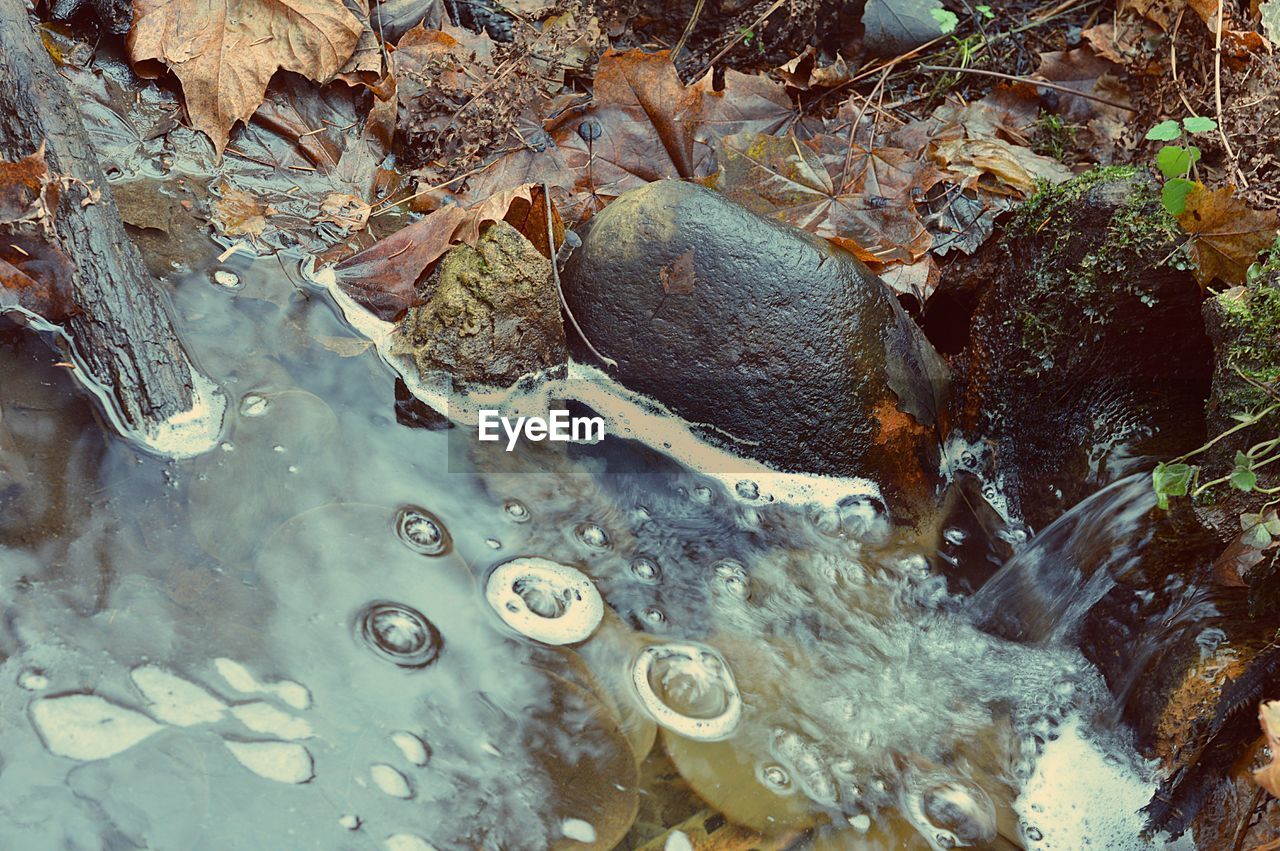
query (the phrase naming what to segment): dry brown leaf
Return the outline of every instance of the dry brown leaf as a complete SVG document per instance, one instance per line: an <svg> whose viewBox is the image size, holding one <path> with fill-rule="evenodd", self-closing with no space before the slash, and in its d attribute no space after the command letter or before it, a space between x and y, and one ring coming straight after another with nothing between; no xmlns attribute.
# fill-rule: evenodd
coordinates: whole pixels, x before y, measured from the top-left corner
<svg viewBox="0 0 1280 851"><path fill-rule="evenodd" d="M879 148L869 151L846 140L824 135L802 142L794 137L744 133L722 139L721 170L713 183L720 191L757 213L789 223L850 250L862 260L884 271L891 264L916 264L926 257L933 240L917 213L912 199L935 184L943 175L926 162L915 161L899 149ZM904 275L888 275L906 286L936 284L936 277L922 268Z"/></svg>
<svg viewBox="0 0 1280 851"><path fill-rule="evenodd" d="M1273 758L1270 763L1254 772L1254 780L1273 796L1280 797L1280 701L1270 701L1259 704L1259 720Z"/></svg>
<svg viewBox="0 0 1280 851"><path fill-rule="evenodd" d="M690 249L679 256L669 264L659 269L659 278L664 292L670 295L686 295L692 293L696 286L696 272L694 266L694 248Z"/></svg>
<svg viewBox="0 0 1280 851"><path fill-rule="evenodd" d="M246 237L256 239L262 236L268 224L267 217L275 214L275 210L250 192L232 186L224 180L215 188L219 194L210 204L210 214L214 224L220 232L229 237Z"/></svg>
<svg viewBox="0 0 1280 851"><path fill-rule="evenodd" d="M1185 211L1176 218L1190 237L1188 248L1195 264L1192 272L1203 287L1216 278L1229 285L1245 284L1248 266L1253 263L1259 253L1275 241L1280 223L1280 212L1252 210L1242 199L1235 196L1233 186L1211 191L1198 182L1187 195Z"/></svg>
<svg viewBox="0 0 1280 851"><path fill-rule="evenodd" d="M17 307L33 312L52 322L63 320L72 310L72 265L57 243L52 225L57 203L59 181L48 173L42 145L36 152L16 162L0 161L0 310Z"/></svg>
<svg viewBox="0 0 1280 851"><path fill-rule="evenodd" d="M935 162L951 171L965 176L964 185L973 185L986 176L992 180L983 181L984 188L999 193L1026 197L1033 193L1037 179L1057 184L1071 178L1073 172L1056 160L1036 154L1028 148L1008 143L1001 139L958 139L935 144L929 154Z"/></svg>
<svg viewBox="0 0 1280 851"><path fill-rule="evenodd" d="M236 121L247 121L262 101L272 76L282 68L325 82L341 70L353 54L363 27L339 0L135 0L133 27L127 41L129 56L139 70L155 77L159 74L147 64L153 59L169 67L181 82L192 125L210 137L220 157L231 130Z"/></svg>
<svg viewBox="0 0 1280 851"><path fill-rule="evenodd" d="M416 285L451 247L461 243L476 244L483 228L506 217L517 199L523 200L532 210L536 184L525 184L495 194L474 207L445 206L337 264L334 268L338 284L342 289L376 315L385 320L396 320L416 301Z"/></svg>
<svg viewBox="0 0 1280 851"><path fill-rule="evenodd" d="M363 229L366 225L372 210L371 205L359 197L344 193L331 193L321 203L321 215L317 221L327 221L353 232Z"/></svg>

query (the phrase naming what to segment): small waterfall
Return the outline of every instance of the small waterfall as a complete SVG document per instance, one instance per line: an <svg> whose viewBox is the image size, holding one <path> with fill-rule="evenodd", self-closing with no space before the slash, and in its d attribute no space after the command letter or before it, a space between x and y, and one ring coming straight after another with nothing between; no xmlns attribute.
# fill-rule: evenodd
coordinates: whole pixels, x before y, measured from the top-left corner
<svg viewBox="0 0 1280 851"><path fill-rule="evenodd" d="M1074 632L1090 609L1114 587L1117 579L1134 568L1152 537L1154 525L1147 516L1157 503L1146 472L1124 478L1083 500L1052 523L1003 566L970 600L968 605L975 622L984 629L1011 640L1032 643L1072 642Z"/></svg>

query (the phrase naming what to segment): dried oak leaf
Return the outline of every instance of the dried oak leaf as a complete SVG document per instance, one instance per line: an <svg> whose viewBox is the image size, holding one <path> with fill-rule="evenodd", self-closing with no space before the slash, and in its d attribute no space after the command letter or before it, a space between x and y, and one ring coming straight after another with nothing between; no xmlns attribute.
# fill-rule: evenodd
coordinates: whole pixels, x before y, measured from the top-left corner
<svg viewBox="0 0 1280 851"><path fill-rule="evenodd" d="M485 226L505 219L516 205L519 219L518 201L525 202L526 220L542 203L540 188L534 184L524 184L496 194L476 206L466 208L455 205L445 206L338 263L334 268L338 285L349 295L380 318L390 321L401 317L416 300L416 285L448 250L459 243L476 244ZM541 233L545 240L546 229L544 213ZM525 236L536 238L531 232Z"/></svg>
<svg viewBox="0 0 1280 851"><path fill-rule="evenodd" d="M1268 747L1272 755L1272 760L1265 766L1254 771L1254 780L1273 796L1280 797L1280 701L1266 701L1259 705L1259 721L1267 740Z"/></svg>
<svg viewBox="0 0 1280 851"><path fill-rule="evenodd" d="M1261 251L1273 243L1280 227L1280 212L1253 210L1241 199L1235 196L1233 187L1211 190L1198 182L1187 195L1185 211L1176 218L1190 237L1188 248L1195 264L1192 274L1203 287L1216 278L1229 285L1244 284L1248 267Z"/></svg>
<svg viewBox="0 0 1280 851"><path fill-rule="evenodd" d="M134 23L127 42L128 54L143 75L159 76L151 61L158 61L173 71L181 83L192 125L210 137L220 157L234 123L248 120L263 99L272 76L280 69L294 71L317 81L327 81L340 71L352 56L364 28L340 0L135 0Z"/></svg>

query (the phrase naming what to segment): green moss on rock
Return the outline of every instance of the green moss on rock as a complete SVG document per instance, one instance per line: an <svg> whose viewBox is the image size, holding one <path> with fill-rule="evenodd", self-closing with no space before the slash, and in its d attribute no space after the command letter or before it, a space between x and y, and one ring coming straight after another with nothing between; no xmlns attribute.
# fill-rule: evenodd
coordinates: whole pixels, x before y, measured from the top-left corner
<svg viewBox="0 0 1280 851"><path fill-rule="evenodd" d="M423 302L409 311L396 334L392 353L412 355L422 376L444 372L457 381L507 387L521 376L565 362L567 356L559 302L548 262L522 234L503 221L490 226L475 246L459 245L447 254L418 293Z"/></svg>

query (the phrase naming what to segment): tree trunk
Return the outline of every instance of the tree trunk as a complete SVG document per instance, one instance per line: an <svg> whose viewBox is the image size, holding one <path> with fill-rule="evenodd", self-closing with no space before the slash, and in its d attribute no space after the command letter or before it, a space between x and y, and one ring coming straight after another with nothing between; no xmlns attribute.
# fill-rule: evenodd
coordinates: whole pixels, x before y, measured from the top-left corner
<svg viewBox="0 0 1280 851"><path fill-rule="evenodd" d="M64 191L54 218L58 241L74 266L73 297L76 312L66 323L79 365L105 392L123 426L145 436L170 419L192 408L194 369L177 336L162 295L145 266L140 253L128 237L69 90L28 17L24 0L0 0L0 137L0 157L13 161L33 153L44 143L49 174L72 178L101 192L96 202L82 207L83 192Z"/></svg>

